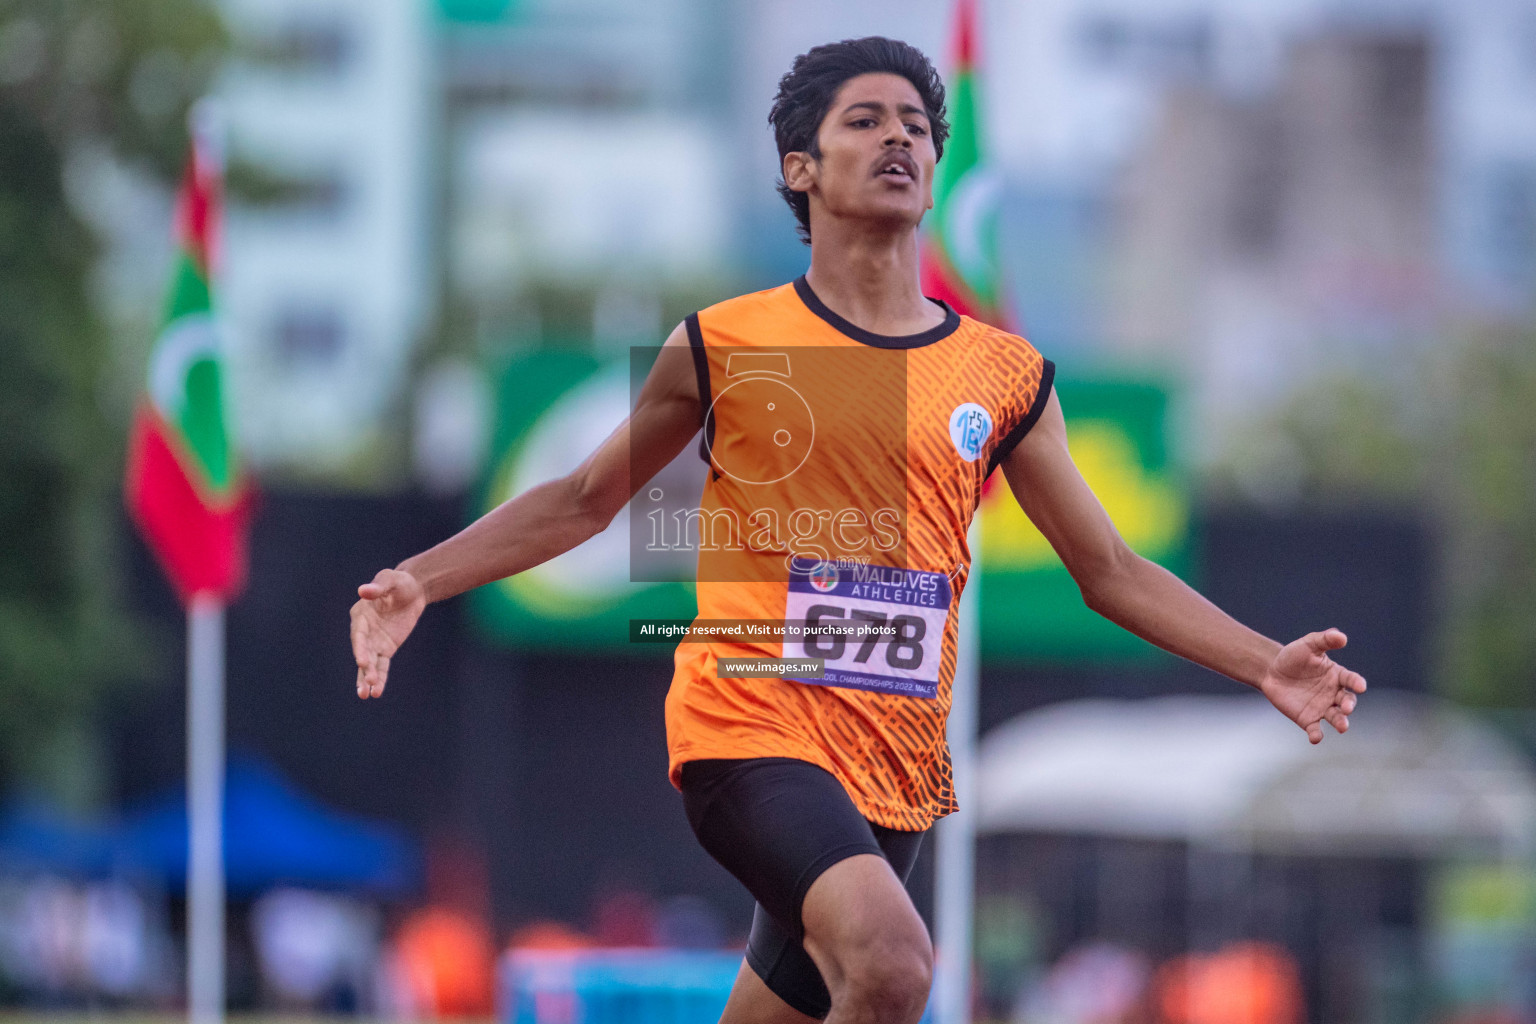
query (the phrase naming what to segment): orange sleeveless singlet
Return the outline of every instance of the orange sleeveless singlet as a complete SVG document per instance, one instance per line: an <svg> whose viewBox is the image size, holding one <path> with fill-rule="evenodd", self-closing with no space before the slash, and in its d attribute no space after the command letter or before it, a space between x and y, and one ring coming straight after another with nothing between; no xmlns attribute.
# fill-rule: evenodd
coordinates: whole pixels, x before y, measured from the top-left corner
<svg viewBox="0 0 1536 1024"><path fill-rule="evenodd" d="M676 786L683 762L707 758L791 757L817 764L836 776L866 819L887 827L917 832L956 808L945 729L955 668L958 601L970 569L967 532L987 476L1035 423L1049 395L1054 367L1027 341L949 310L942 325L917 335L890 337L865 332L825 307L802 278L789 285L728 300L687 318L687 328L706 413L702 449L711 466L694 523L699 532L698 620L843 626L840 636L791 635L680 643L666 709L670 777ZM719 658L822 657L826 674L818 679L720 678Z"/></svg>

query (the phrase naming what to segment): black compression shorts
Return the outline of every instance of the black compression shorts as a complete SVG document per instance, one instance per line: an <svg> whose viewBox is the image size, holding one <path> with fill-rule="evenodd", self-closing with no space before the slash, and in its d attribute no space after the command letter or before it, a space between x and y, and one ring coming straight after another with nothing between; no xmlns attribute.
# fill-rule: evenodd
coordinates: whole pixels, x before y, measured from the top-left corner
<svg viewBox="0 0 1536 1024"><path fill-rule="evenodd" d="M812 883L834 863L864 852L884 856L904 883L909 875L925 833L897 831L865 820L834 776L816 765L787 757L688 761L681 768L681 788L688 819L703 848L747 887L757 901L745 960L769 988L799 1013L824 1018L831 1008L830 994L816 966L802 946L801 904Z"/></svg>

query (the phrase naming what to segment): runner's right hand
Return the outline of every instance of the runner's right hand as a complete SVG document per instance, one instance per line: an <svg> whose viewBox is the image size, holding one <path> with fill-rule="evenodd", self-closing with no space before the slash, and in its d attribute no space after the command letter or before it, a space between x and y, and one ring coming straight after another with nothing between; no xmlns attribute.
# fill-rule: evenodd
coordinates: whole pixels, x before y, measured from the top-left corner
<svg viewBox="0 0 1536 1024"><path fill-rule="evenodd" d="M351 640L358 669L357 692L359 698L382 697L391 658L408 636L425 608L426 602L422 585L409 573L394 569L384 569L377 574L373 581L358 588L360 600L351 607Z"/></svg>

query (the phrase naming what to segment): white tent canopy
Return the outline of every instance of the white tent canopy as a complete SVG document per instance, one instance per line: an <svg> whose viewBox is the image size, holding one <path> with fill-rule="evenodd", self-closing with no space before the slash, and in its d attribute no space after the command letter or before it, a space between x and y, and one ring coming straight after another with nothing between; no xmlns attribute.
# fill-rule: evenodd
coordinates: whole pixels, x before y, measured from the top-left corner
<svg viewBox="0 0 1536 1024"><path fill-rule="evenodd" d="M1536 842L1536 776L1528 759L1496 732L1446 703L1400 694L1367 693L1343 737L1327 729L1323 744L1313 748L1303 732L1257 695L1076 701L1059 704L1020 716L989 732L980 743L978 779L979 829L982 833L1059 832L1177 840L1256 851L1429 856L1461 852L1510 856L1528 854Z"/></svg>

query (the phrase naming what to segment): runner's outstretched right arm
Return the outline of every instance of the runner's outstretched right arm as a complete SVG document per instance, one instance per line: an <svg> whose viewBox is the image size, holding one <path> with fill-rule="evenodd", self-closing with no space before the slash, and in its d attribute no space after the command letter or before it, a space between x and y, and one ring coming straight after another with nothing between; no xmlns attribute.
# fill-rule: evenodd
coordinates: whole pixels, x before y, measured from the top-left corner
<svg viewBox="0 0 1536 1024"><path fill-rule="evenodd" d="M698 432L701 416L700 399L685 328L680 325L666 340L629 417L583 463L566 476L529 489L487 513L453 537L380 573L358 589L360 599L351 608L351 639L358 668L357 691L360 698L382 696L391 659L413 628L426 605L523 571L564 553L604 529L634 493L679 453Z"/></svg>

